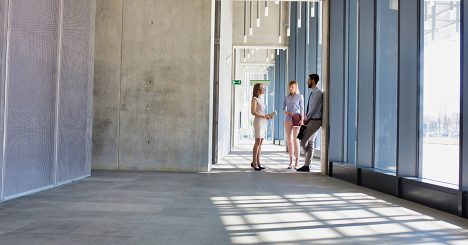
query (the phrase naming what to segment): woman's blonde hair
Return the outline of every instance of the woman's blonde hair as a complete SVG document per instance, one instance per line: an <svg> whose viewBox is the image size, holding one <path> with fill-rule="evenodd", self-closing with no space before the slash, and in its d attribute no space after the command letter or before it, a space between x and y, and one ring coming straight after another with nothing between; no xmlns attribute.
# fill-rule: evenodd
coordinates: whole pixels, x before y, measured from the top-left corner
<svg viewBox="0 0 468 245"><path fill-rule="evenodd" d="M259 97L260 89L262 85L261 83L258 83L254 85L253 90L253 97L257 98Z"/></svg>
<svg viewBox="0 0 468 245"><path fill-rule="evenodd" d="M300 94L300 90L299 89L298 84L295 80L291 80L293 81L290 81L288 85L288 91L289 89L289 88L291 85L295 85L296 89L295 88L295 93L293 94ZM292 95L290 91L289 91L289 95Z"/></svg>

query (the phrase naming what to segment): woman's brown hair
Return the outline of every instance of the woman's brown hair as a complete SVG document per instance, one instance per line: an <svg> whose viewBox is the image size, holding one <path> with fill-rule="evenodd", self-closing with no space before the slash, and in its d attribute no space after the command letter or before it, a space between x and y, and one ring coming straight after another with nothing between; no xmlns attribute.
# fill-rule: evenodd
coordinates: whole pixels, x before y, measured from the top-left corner
<svg viewBox="0 0 468 245"><path fill-rule="evenodd" d="M300 94L300 89L299 91L298 83L294 80L293 80L289 82L288 87L288 88L292 85L296 85L296 89L295 94ZM292 95L290 91L289 94L290 95Z"/></svg>
<svg viewBox="0 0 468 245"><path fill-rule="evenodd" d="M260 91L260 89L262 85L261 83L258 83L254 85L253 90L253 97L258 98Z"/></svg>

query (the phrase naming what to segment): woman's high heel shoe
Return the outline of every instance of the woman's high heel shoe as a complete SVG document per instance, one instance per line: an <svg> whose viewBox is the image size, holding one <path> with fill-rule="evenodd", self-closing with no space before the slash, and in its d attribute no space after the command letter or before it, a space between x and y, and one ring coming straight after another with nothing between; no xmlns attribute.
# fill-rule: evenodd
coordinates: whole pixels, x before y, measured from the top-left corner
<svg viewBox="0 0 468 245"><path fill-rule="evenodd" d="M260 169L264 169L266 168L261 165L259 163L258 166Z"/></svg>
<svg viewBox="0 0 468 245"><path fill-rule="evenodd" d="M255 171L259 171L262 169L260 167L256 168L256 166L255 168L252 161L251 166Z"/></svg>

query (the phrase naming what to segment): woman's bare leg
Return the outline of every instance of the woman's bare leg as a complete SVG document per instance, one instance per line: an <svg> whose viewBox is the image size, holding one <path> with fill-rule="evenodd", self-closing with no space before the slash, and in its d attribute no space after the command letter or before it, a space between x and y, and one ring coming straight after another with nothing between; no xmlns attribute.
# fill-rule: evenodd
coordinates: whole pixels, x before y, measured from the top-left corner
<svg viewBox="0 0 468 245"><path fill-rule="evenodd" d="M289 166L292 166L292 161L294 149L292 137L293 126L292 125L292 121L285 121L284 126L285 126L286 136L286 141L288 149L290 160Z"/></svg>
<svg viewBox="0 0 468 245"><path fill-rule="evenodd" d="M299 144L299 140L297 138L298 132L299 134L300 127L293 127L292 132L292 140L294 147L295 165L296 169L298 166L300 149Z"/></svg>
<svg viewBox="0 0 468 245"><path fill-rule="evenodd" d="M260 139L256 138L255 141L253 148L253 158L252 165L254 168L258 168L258 153L259 149Z"/></svg>
<svg viewBox="0 0 468 245"><path fill-rule="evenodd" d="M261 153L261 149L263 141L263 138L260 138L259 140L259 144L257 156L257 166L260 167L261 165L260 159Z"/></svg>

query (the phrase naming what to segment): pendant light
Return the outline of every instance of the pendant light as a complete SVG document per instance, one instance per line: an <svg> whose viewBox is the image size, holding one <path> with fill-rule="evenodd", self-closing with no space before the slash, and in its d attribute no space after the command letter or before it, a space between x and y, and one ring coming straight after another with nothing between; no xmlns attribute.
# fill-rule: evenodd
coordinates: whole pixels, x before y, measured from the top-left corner
<svg viewBox="0 0 468 245"><path fill-rule="evenodd" d="M247 41L246 28L246 1L244 1L244 43L248 42ZM244 51L244 59L245 57L245 49Z"/></svg>
<svg viewBox="0 0 468 245"><path fill-rule="evenodd" d="M302 7L302 2L299 2L299 4L297 8L298 8L298 19L297 28L301 28L301 24L302 20L301 22Z"/></svg>
<svg viewBox="0 0 468 245"><path fill-rule="evenodd" d="M281 27L282 23L282 6L280 3L279 8L279 17L278 32L278 43L282 43Z"/></svg>
<svg viewBox="0 0 468 245"><path fill-rule="evenodd" d="M249 13L250 11L249 27L249 35L251 36L253 35L252 20L252 1L250 1L250 8Z"/></svg>
<svg viewBox="0 0 468 245"><path fill-rule="evenodd" d="M260 13L260 10L259 1L257 1L257 19L256 26L259 27L260 27L260 15L259 17Z"/></svg>

